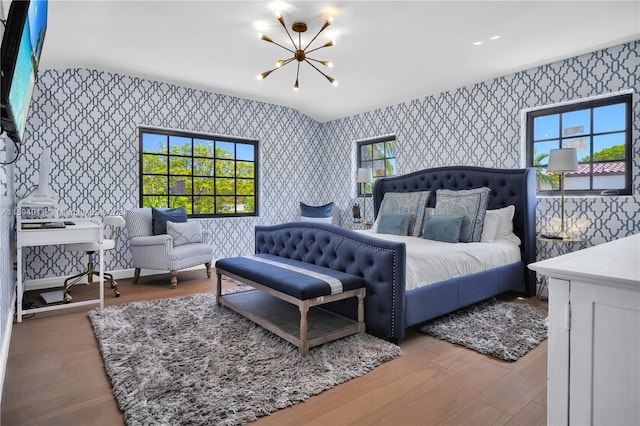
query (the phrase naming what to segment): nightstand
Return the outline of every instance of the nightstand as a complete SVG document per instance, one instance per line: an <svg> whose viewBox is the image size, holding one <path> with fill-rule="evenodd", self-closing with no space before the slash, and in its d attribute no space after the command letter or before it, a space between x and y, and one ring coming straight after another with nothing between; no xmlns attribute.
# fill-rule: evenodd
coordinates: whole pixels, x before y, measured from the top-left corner
<svg viewBox="0 0 640 426"><path fill-rule="evenodd" d="M560 239L540 235L535 239L548 247L548 255L544 258L539 260L543 260L566 254L581 249L586 248L587 242L585 239L578 238ZM542 276L541 283L537 293L537 298L540 299L544 289L546 289L548 285L548 279L546 276Z"/></svg>
<svg viewBox="0 0 640 426"><path fill-rule="evenodd" d="M371 229L372 225L372 223L353 222L349 222L345 224L345 227L352 230L366 230Z"/></svg>

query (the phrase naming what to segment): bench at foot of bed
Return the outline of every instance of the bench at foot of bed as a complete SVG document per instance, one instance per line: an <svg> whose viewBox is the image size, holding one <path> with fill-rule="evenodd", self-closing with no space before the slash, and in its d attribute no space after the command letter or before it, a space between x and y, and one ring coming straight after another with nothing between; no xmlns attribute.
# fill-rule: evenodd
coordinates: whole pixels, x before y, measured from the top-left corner
<svg viewBox="0 0 640 426"><path fill-rule="evenodd" d="M216 302L233 310L298 347L301 354L307 355L309 348L353 334L365 332L364 311L364 299L366 294L365 281L360 277L336 271L319 266L276 256L262 254L260 255L221 259L216 262L217 284ZM357 321L342 316L321 308L321 305L352 297L358 297ZM257 289L244 292L221 296L221 286L222 274Z"/></svg>

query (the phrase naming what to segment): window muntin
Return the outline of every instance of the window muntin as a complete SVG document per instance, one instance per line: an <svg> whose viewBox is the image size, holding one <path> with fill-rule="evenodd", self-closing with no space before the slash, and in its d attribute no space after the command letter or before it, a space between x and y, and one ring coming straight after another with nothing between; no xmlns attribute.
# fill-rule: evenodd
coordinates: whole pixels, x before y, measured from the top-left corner
<svg viewBox="0 0 640 426"><path fill-rule="evenodd" d="M393 176L397 173L396 158L396 140L394 136L389 136L380 138L357 142L358 158L358 168L371 168L373 174L374 180L380 177ZM372 194L372 184L358 185L358 195L363 197L361 186L364 186L364 190L365 194Z"/></svg>
<svg viewBox="0 0 640 426"><path fill-rule="evenodd" d="M615 190L619 194L631 194L631 133L631 116L632 94L625 94L584 102L532 111L527 114L527 166L537 168L537 181L539 192L552 194L558 187L558 176L546 172L550 149L570 147L577 147L579 168L578 172L566 173L565 189L570 193L579 194L599 194L604 190Z"/></svg>
<svg viewBox="0 0 640 426"><path fill-rule="evenodd" d="M257 163L258 141L236 139L175 131L151 129L140 129L140 206L145 207L185 207L189 216L193 217L238 216L258 216L257 194L258 182Z"/></svg>

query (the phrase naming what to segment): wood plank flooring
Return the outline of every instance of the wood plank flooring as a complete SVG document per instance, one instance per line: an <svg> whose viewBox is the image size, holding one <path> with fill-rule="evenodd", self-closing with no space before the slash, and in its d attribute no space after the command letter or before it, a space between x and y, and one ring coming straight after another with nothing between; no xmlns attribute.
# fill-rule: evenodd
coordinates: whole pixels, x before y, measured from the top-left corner
<svg viewBox="0 0 640 426"><path fill-rule="evenodd" d="M504 362L422 334L415 330L410 330L407 338L399 344L404 355L399 359L383 364L370 373L317 395L304 402L258 419L254 425L489 425L546 425L546 341L516 362ZM41 313L14 324L2 400L1 421L3 425L123 425L124 420L115 400L87 314L90 308L80 307L67 310ZM180 272L178 288L171 291L168 274L143 278L135 285L129 280L119 280L122 297L115 299L109 289L105 289L105 305L180 296L215 290L215 279L206 280L203 271ZM81 286L73 292L75 298L92 289L88 286ZM532 299L524 302L546 307L546 303ZM225 282L224 287L234 287L233 283Z"/></svg>

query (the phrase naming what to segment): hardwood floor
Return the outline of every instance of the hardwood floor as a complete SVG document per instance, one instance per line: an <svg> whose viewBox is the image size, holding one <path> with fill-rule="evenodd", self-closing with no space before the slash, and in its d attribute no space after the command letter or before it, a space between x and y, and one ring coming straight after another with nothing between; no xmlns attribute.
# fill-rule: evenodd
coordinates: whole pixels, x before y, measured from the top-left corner
<svg viewBox="0 0 640 426"><path fill-rule="evenodd" d="M530 425L546 424L546 341L516 362L504 362L410 330L408 337L399 344L404 356L380 366L370 373L317 395L304 402L259 419L255 425L333 425L356 424L393 425L463 425L499 424ZM121 425L125 423L114 397L87 314L89 307L36 314L19 324L14 322L4 387L1 420L3 425ZM135 286L130 280L119 280L122 297L115 299L109 290L105 289L105 305L142 300L181 296L214 290L215 279L203 280L204 270L180 273L178 289L170 290L168 275L141 278ZM92 290L89 286L82 286L74 291L74 298ZM534 300L522 301L546 307L546 303Z"/></svg>

